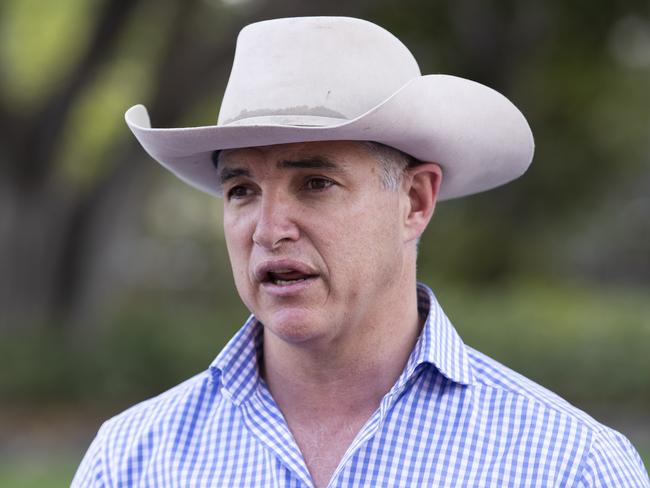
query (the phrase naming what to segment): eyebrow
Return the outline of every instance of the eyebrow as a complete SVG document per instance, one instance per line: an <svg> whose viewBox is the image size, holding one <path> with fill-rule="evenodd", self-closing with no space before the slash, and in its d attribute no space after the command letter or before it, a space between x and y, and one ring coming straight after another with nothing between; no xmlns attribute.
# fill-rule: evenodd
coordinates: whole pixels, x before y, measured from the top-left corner
<svg viewBox="0 0 650 488"><path fill-rule="evenodd" d="M280 169L320 169L341 170L340 166L337 165L325 157L315 157L311 158L308 158L296 160L282 160L277 163L277 167ZM220 183L222 184L231 179L241 176L251 178L251 173L248 169L239 167L231 167L225 166L220 173Z"/></svg>
<svg viewBox="0 0 650 488"><path fill-rule="evenodd" d="M222 184L230 179L242 176L251 178L251 173L247 169L241 168L236 168L238 167L232 168L226 167L221 170L220 175L220 183Z"/></svg>

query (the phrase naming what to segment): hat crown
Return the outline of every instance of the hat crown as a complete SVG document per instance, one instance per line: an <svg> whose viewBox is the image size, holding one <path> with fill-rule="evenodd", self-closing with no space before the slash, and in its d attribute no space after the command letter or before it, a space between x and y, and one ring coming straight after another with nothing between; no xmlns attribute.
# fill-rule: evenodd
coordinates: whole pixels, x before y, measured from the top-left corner
<svg viewBox="0 0 650 488"><path fill-rule="evenodd" d="M290 125L329 125L358 117L384 101L412 79L421 75L418 65L410 51L392 34L379 26L363 20L343 17L300 17L259 22L246 27L239 33L233 66L218 118L218 125L251 125L272 120L278 123Z"/></svg>

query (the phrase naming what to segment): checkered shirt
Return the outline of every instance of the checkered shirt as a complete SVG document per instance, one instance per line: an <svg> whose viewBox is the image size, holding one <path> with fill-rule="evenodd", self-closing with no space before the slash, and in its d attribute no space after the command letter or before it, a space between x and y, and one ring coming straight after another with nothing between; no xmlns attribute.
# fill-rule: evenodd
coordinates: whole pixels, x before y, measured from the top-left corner
<svg viewBox="0 0 650 488"><path fill-rule="evenodd" d="M354 439L332 476L328 487L650 487L648 476L640 457L626 438L601 424L547 390L464 344L427 287L418 285L418 308L427 321L401 376ZM313 487L312 479L289 428L259 372L258 363L261 353L262 325L252 316L211 364L209 369L156 397L135 406L104 423L77 471L72 487Z"/></svg>

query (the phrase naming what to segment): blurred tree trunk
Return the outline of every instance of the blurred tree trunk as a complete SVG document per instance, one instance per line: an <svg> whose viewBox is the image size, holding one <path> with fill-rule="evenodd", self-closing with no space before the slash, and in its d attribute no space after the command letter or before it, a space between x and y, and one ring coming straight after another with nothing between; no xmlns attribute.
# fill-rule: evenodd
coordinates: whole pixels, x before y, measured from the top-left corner
<svg viewBox="0 0 650 488"><path fill-rule="evenodd" d="M0 119L6 137L2 144L1 164L2 188L0 199L2 230L0 234L1 263L0 286L0 322L3 326L42 321L60 316L70 307L65 298L76 278L74 271L66 268L66 263L77 256L84 246L85 228L93 213L94 199L88 195L76 195L57 181L55 163L66 121L66 117L74 103L112 53L117 39L138 0L106 1L96 20L91 40L85 53L58 90L32 114L12 113L9 100L0 100Z"/></svg>

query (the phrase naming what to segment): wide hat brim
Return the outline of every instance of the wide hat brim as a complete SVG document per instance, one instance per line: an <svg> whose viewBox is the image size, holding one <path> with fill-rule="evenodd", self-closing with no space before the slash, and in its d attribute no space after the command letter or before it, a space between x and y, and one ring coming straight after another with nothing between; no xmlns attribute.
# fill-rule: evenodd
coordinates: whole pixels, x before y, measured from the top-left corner
<svg viewBox="0 0 650 488"><path fill-rule="evenodd" d="M518 109L503 95L479 83L449 75L427 75L414 78L385 100L363 114L351 120L287 114L273 117L254 117L223 125L180 128L152 128L146 108L142 105L134 105L124 114L127 124L147 153L185 182L209 194L219 195L219 180L212 156L218 150L302 142L347 140L374 141L394 147L422 161L438 163L442 167L443 179L438 199L445 200L481 192L504 184L522 175L531 163L534 150L533 136L526 120Z"/></svg>

